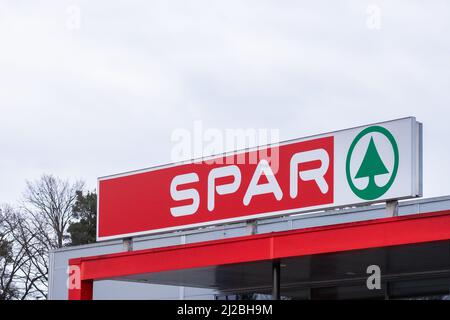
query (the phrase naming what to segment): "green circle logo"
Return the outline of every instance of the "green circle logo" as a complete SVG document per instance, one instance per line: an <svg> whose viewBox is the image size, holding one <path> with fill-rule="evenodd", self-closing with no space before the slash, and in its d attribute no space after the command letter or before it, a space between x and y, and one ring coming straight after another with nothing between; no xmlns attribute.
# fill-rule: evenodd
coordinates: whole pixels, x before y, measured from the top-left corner
<svg viewBox="0 0 450 320"><path fill-rule="evenodd" d="M366 200L374 200L384 195L394 182L398 170L399 160L399 155L397 143L392 134L386 129L380 126L372 126L363 130L356 136L351 145L347 154L346 163L346 175L348 183L352 191L360 198ZM386 168L385 163L379 153L374 140L374 134L382 134L391 145L393 156L393 165L390 171ZM355 175L352 177L351 170L351 164L354 154L355 148L366 135L370 135L370 140L360 166ZM375 177L381 175L390 174L388 181L384 185L380 186L375 182ZM361 189L356 186L353 179L360 179L365 177L368 180L367 187Z"/></svg>

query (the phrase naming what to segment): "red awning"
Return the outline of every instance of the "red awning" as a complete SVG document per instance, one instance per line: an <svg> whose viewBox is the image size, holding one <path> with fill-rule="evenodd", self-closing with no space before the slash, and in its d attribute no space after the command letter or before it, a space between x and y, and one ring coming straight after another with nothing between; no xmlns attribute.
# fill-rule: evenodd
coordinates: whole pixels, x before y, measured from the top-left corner
<svg viewBox="0 0 450 320"><path fill-rule="evenodd" d="M80 272L81 285L69 290L69 299L75 299L92 298L92 280L113 279L143 274L150 274L180 270L195 269L271 260L363 249L377 248L410 244L423 243L450 239L450 210L440 212L424 213L405 216L348 223L326 226L277 232L181 245L72 259L68 263Z"/></svg>

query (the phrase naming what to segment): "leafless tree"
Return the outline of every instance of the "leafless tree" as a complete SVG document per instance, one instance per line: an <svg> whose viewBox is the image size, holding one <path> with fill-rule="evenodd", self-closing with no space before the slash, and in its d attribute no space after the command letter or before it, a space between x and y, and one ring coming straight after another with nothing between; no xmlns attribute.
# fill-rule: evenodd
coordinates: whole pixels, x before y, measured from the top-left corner
<svg viewBox="0 0 450 320"><path fill-rule="evenodd" d="M0 300L13 299L46 299L48 290L49 252L64 246L68 239L67 230L73 218L73 209L77 196L77 191L82 191L84 186L82 182L71 183L54 177L50 175L44 175L39 180L32 182L27 182L23 205L18 209L5 205L0 207Z"/></svg>
<svg viewBox="0 0 450 320"><path fill-rule="evenodd" d="M47 250L63 247L67 236L67 229L72 218L72 208L76 200L76 192L84 189L84 182L78 181L72 184L67 181L57 178L51 175L43 175L39 180L32 182L27 181L26 189L24 193L24 209L32 219L30 220L34 228L39 231L40 240Z"/></svg>
<svg viewBox="0 0 450 320"><path fill-rule="evenodd" d="M10 300L11 299L41 299L46 297L47 283L47 277L45 264L48 260L47 255L41 247L38 235L38 231L34 229L24 215L19 211L14 209L9 206L2 206L0 216L0 241L4 246L3 254L0 254L0 299Z"/></svg>
<svg viewBox="0 0 450 320"><path fill-rule="evenodd" d="M63 247L68 241L67 229L73 218L73 209L77 196L77 191L82 191L84 186L82 182L71 183L49 175L43 175L39 180L32 182L27 182L23 204L19 209L5 205L0 207L0 300L9 299L46 299L48 290L49 251Z"/></svg>
<svg viewBox="0 0 450 320"><path fill-rule="evenodd" d="M25 291L41 297L46 297L48 289L49 253L51 250L62 248L66 243L68 239L67 230L73 218L72 209L77 197L77 191L81 191L84 187L84 183L80 181L71 184L68 181L62 180L51 175L43 175L39 180L32 182L27 182L26 189L24 195L23 211L26 217L21 220L20 229L16 238L25 249L26 254L29 259L22 267L21 272L22 277L21 282Z"/></svg>
<svg viewBox="0 0 450 320"><path fill-rule="evenodd" d="M12 243L11 230L8 224L8 216L10 212L10 207L5 206L0 209L0 300L9 300L15 298L17 295L17 291L14 287L14 273L17 269L13 252L12 251Z"/></svg>
<svg viewBox="0 0 450 320"><path fill-rule="evenodd" d="M10 206L4 205L0 210L0 245L2 248L0 255L0 300L20 299L22 295L21 289L19 283L19 279L21 275L22 268L30 261L26 248L18 240L20 236L20 229L21 219L19 216Z"/></svg>

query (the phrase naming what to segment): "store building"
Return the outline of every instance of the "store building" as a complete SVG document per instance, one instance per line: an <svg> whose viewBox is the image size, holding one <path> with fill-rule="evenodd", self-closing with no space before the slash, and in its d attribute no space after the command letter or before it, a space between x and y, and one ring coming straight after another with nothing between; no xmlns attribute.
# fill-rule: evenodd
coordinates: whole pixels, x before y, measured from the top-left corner
<svg viewBox="0 0 450 320"><path fill-rule="evenodd" d="M450 197L408 200L422 195L422 126L412 117L290 141L272 146L225 155L218 157L148 169L99 179L98 242L90 245L62 249L51 253L49 299L384 299L407 298L444 299L449 296L450 280ZM235 161L240 155L245 161Z"/></svg>

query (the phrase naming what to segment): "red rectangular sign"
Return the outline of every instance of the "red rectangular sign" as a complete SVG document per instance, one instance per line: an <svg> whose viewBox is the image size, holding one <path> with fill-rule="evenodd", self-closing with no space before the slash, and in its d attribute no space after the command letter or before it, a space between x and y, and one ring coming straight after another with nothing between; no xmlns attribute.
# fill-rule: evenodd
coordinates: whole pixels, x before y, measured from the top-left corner
<svg viewBox="0 0 450 320"><path fill-rule="evenodd" d="M260 149L193 163L178 164L99 179L98 222L98 240L104 240L229 222L290 213L303 208L314 208L333 203L334 173L334 136L329 136L305 141L289 143L270 149Z"/></svg>

